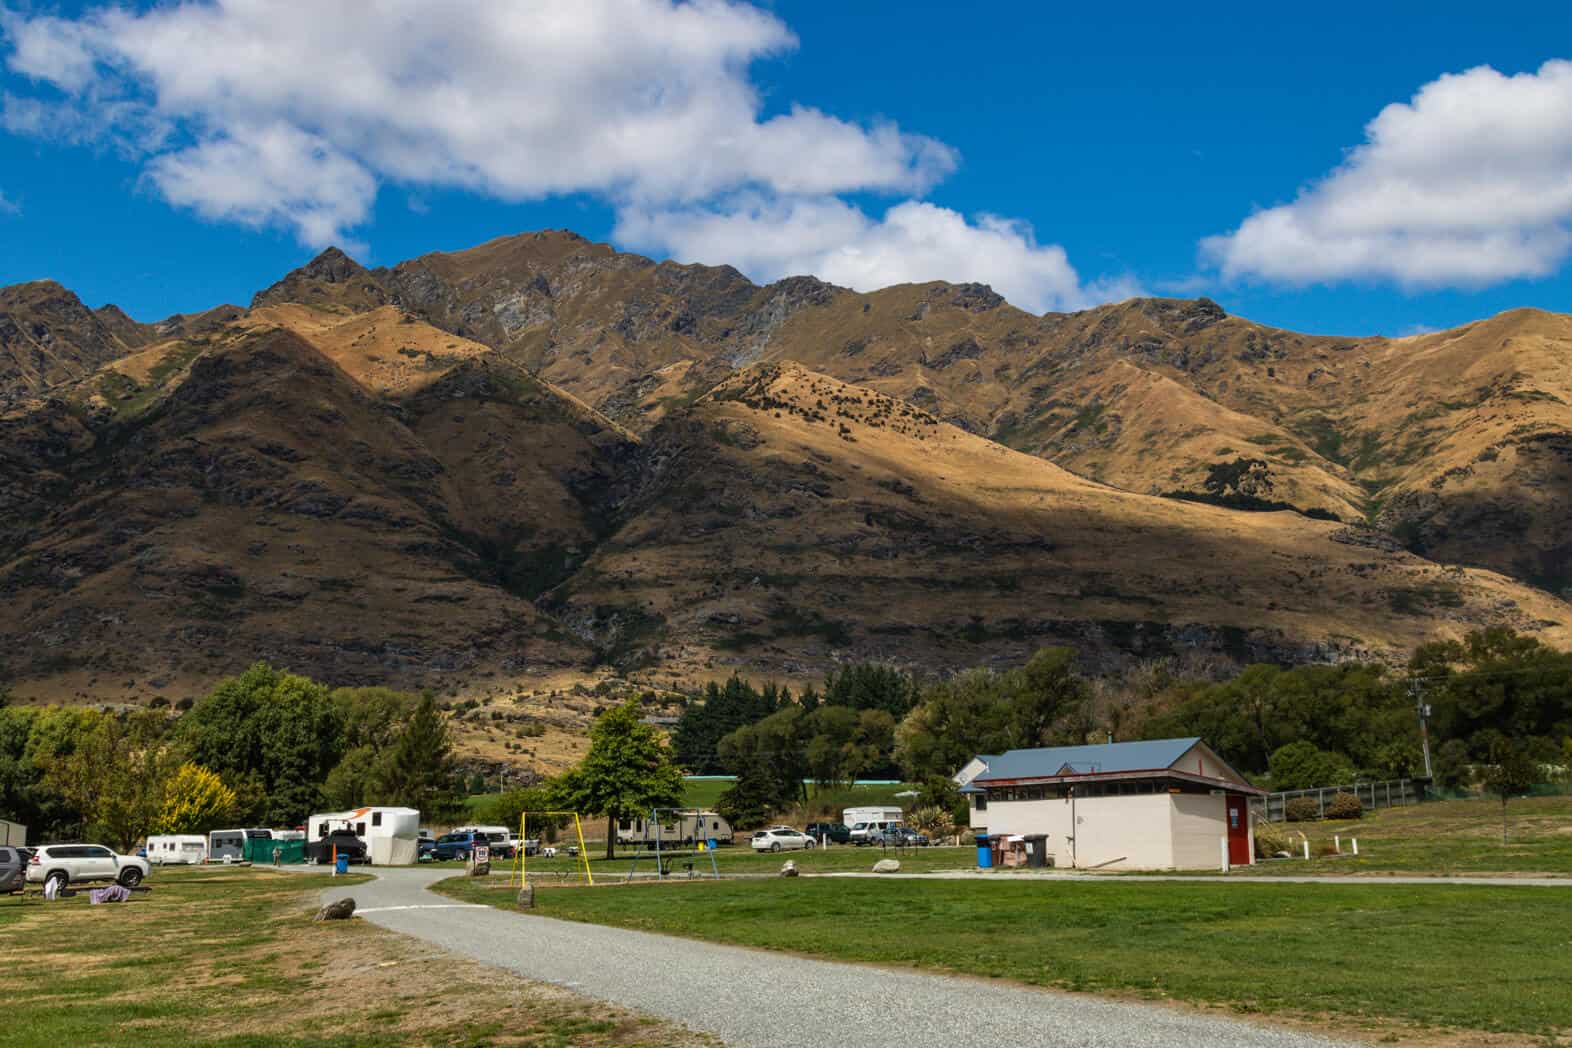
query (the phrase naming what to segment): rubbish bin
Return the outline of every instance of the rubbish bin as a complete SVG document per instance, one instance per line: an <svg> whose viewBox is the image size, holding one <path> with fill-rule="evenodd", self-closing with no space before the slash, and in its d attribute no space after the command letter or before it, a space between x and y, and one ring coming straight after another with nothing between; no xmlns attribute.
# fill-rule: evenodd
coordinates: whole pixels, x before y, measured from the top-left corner
<svg viewBox="0 0 1572 1048"><path fill-rule="evenodd" d="M1023 835L1027 846L1027 867L1032 868L1046 868L1046 856L1047 852L1046 845L1047 835L1043 834Z"/></svg>
<svg viewBox="0 0 1572 1048"><path fill-rule="evenodd" d="M708 850L713 851L717 849L718 845L717 839L713 838L708 838L706 844Z"/></svg>
<svg viewBox="0 0 1572 1048"><path fill-rule="evenodd" d="M977 847L977 864L979 868L993 868L993 857L987 833L980 833L975 835L975 840Z"/></svg>
<svg viewBox="0 0 1572 1048"><path fill-rule="evenodd" d="M343 875L349 873L349 855L341 853L336 856L335 870L336 874Z"/></svg>

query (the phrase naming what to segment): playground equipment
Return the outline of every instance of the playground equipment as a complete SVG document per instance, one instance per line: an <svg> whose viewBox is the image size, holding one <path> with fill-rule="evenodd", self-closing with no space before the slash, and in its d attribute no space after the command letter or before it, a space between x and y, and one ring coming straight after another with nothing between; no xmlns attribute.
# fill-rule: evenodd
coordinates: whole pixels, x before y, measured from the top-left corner
<svg viewBox="0 0 1572 1048"><path fill-rule="evenodd" d="M528 836L527 827L528 819L532 815L540 819L551 820L571 816L578 843L577 856L582 867L586 884L593 887L593 877L590 869L588 855L583 836L580 815L575 811L541 810L542 811L520 813L519 841L510 870L509 887L513 886L516 878L519 887L527 887L527 846Z"/></svg>
<svg viewBox="0 0 1572 1048"><path fill-rule="evenodd" d="M703 811L690 808L652 808L646 826L653 826L653 841L638 843L626 882L631 883L641 858L655 858L657 878L663 880L671 873L671 863L677 859L686 858L691 860L684 864L689 878L694 875L695 857L707 855L711 863L713 878L720 879L715 854L715 840L699 839L686 846L680 837L671 843L678 845L676 850L663 847L662 824L682 827L696 824L702 826Z"/></svg>

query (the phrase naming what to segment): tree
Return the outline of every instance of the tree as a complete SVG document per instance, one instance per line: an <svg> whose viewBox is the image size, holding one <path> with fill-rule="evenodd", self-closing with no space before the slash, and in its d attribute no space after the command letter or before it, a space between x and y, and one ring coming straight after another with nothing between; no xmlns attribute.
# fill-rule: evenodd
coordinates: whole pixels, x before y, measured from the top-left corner
<svg viewBox="0 0 1572 1048"><path fill-rule="evenodd" d="M757 722L781 709L790 700L790 693L767 683L763 689L756 689L735 674L723 684L708 682L702 701L688 703L673 730L673 746L676 762L693 774L716 774L725 771L719 752L720 740L740 728Z"/></svg>
<svg viewBox="0 0 1572 1048"><path fill-rule="evenodd" d="M590 749L580 764L556 781L557 807L605 815L608 820L607 859L615 858L616 823L656 807L677 806L683 795L683 778L660 734L651 726L641 723L639 705L636 699L608 709L597 718L590 731Z"/></svg>
<svg viewBox="0 0 1572 1048"><path fill-rule="evenodd" d="M766 809L764 813L790 806L803 798L803 780L808 774L810 750L808 735L811 723L824 709L810 716L794 705L782 709L758 722L738 729L720 741L720 753L725 766L737 775L737 782L716 802L731 821L731 813L736 813L742 825L750 824L760 817L759 807ZM854 721L857 715L845 710Z"/></svg>
<svg viewBox="0 0 1572 1048"><path fill-rule="evenodd" d="M377 762L375 787L382 803L418 808L427 819L441 822L456 818L462 808L456 781L459 777L447 724L436 707L434 697L428 692L422 695L414 710L396 736L389 751Z"/></svg>
<svg viewBox="0 0 1572 1048"><path fill-rule="evenodd" d="M323 802L323 783L345 753L345 729L341 711L325 687L305 677L280 671L259 661L239 676L222 681L181 719L178 727L190 760L216 772L240 794L258 798L260 803L245 814L276 826L298 825Z"/></svg>
<svg viewBox="0 0 1572 1048"><path fill-rule="evenodd" d="M496 794L487 795L477 818L486 823L504 825L516 831L521 822L521 814L531 813L525 828L527 833L540 835L549 841L555 841L557 832L566 824L566 817L535 814L556 808L553 783L547 782L528 787L518 787Z"/></svg>
<svg viewBox="0 0 1572 1048"><path fill-rule="evenodd" d="M167 778L172 769L171 751L163 739L164 719L153 713L141 712L123 716L102 715L69 755L50 759L44 782L81 812L91 834L104 836L120 850L127 851L156 825L164 798Z"/></svg>
<svg viewBox="0 0 1572 1048"><path fill-rule="evenodd" d="M181 765L167 781L155 831L166 834L205 833L234 821L238 803L235 791L225 784L218 775L203 767L188 762Z"/></svg>
<svg viewBox="0 0 1572 1048"><path fill-rule="evenodd" d="M1272 788L1279 791L1308 789L1345 784L1355 778L1354 770L1344 757L1321 750L1308 740L1300 740L1280 747L1271 754L1269 761Z"/></svg>
<svg viewBox="0 0 1572 1048"><path fill-rule="evenodd" d="M1497 740L1491 749L1490 758L1492 763L1483 770L1482 782L1486 792L1499 798L1501 802L1502 832L1502 843L1504 847L1508 842L1507 805L1512 796L1523 794L1539 781L1539 767L1521 741L1504 737Z"/></svg>
<svg viewBox="0 0 1572 1048"><path fill-rule="evenodd" d="M875 662L862 662L831 672L826 678L821 703L825 705L849 707L858 710L882 710L897 719L905 716L917 703L919 696L917 686L911 675L893 666Z"/></svg>

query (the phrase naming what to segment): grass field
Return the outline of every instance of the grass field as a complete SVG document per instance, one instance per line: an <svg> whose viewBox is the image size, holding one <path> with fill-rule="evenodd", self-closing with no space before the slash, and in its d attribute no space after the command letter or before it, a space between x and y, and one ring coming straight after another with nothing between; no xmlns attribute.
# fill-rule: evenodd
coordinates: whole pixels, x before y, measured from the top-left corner
<svg viewBox="0 0 1572 1048"><path fill-rule="evenodd" d="M1307 836L1314 854L1339 834L1345 852L1351 850L1349 837L1358 837L1360 856L1260 863L1253 872L1280 874L1351 874L1406 873L1446 875L1485 874L1540 874L1572 876L1572 797L1558 796L1513 800L1507 809L1508 843L1502 846L1501 806L1492 800L1450 801L1377 811L1359 820L1285 824L1290 834Z"/></svg>
<svg viewBox="0 0 1572 1048"><path fill-rule="evenodd" d="M923 968L1079 991L1098 991L1227 1007L1245 1013L1306 1020L1347 1033L1404 1037L1438 1030L1487 1031L1548 1038L1572 1034L1572 927L1566 918L1572 897L1558 889L1150 882L1113 877L1101 882L805 880L708 881L542 890L535 896L538 914L845 960ZM508 906L512 896L494 876L490 884L450 879L438 889L462 899Z"/></svg>
<svg viewBox="0 0 1572 1048"><path fill-rule="evenodd" d="M367 1046L389 1044L669 1045L707 1043L668 1025L458 959L358 920L312 924L309 919L327 877L239 869L165 870L148 879L151 891L125 904L91 907L85 894L52 903L33 897L0 896L0 1000L4 1000L0 1045L214 1044L255 1048L291 1045Z"/></svg>

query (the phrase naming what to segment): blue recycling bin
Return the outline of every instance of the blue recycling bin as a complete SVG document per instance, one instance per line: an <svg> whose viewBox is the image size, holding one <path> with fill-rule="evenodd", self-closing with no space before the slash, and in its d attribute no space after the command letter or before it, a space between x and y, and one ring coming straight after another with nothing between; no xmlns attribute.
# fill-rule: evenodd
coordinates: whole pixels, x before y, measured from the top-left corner
<svg viewBox="0 0 1572 1048"><path fill-rule="evenodd" d="M717 850L718 842L716 838L707 838L707 849L711 851Z"/></svg>
<svg viewBox="0 0 1572 1048"><path fill-rule="evenodd" d="M337 874L342 875L349 873L349 856L346 854L339 854L336 858L335 870Z"/></svg>
<svg viewBox="0 0 1572 1048"><path fill-rule="evenodd" d="M977 858L977 864L979 868L993 868L993 859L988 837L986 833L975 834L975 841L978 849Z"/></svg>

